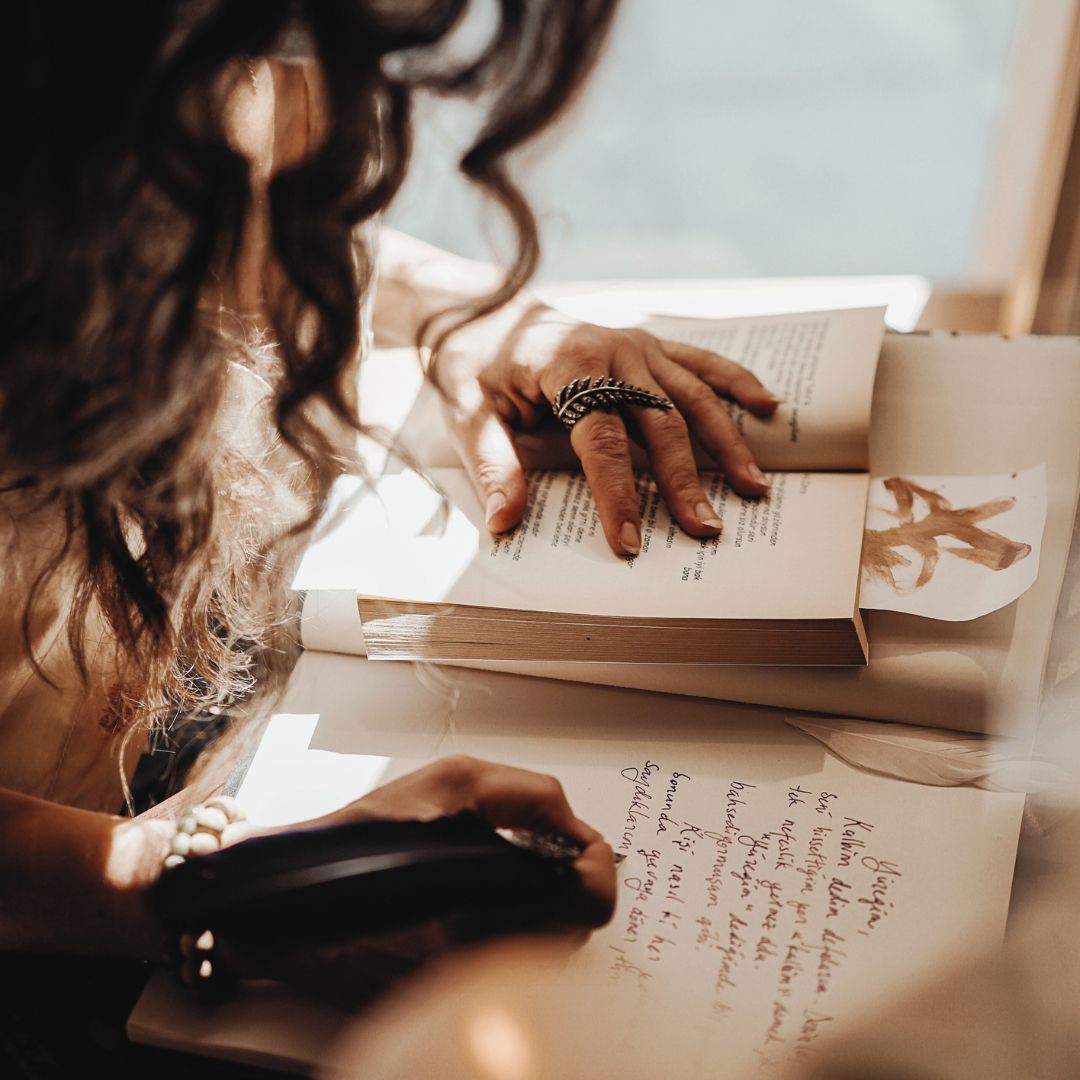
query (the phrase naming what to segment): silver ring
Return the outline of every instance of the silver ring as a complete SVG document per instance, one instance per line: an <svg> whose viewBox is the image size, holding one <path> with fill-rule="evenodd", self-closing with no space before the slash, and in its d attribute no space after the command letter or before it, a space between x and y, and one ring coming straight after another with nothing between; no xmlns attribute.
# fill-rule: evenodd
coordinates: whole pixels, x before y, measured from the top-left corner
<svg viewBox="0 0 1080 1080"><path fill-rule="evenodd" d="M569 431L578 421L590 412L597 410L612 412L630 404L645 408L673 409L673 402L666 398L609 376L577 378L556 391L552 403L552 409L554 414Z"/></svg>

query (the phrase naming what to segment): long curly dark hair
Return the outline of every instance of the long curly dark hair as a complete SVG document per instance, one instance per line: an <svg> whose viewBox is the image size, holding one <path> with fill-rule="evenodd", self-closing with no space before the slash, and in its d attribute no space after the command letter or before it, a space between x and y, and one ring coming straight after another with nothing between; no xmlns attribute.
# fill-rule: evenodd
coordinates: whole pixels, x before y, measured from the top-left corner
<svg viewBox="0 0 1080 1080"><path fill-rule="evenodd" d="M340 464L325 418L359 426L347 375L360 342L359 312L374 271L356 230L390 203L408 168L415 93L477 96L486 103L485 123L459 167L507 212L518 249L501 288L467 315L489 311L512 296L534 271L538 252L536 223L505 167L507 155L551 121L574 94L602 44L617 0L497 0L498 28L477 57L454 62L443 45L470 5L468 0L132 0L80 5L42 0L6 12L0 216L0 486L13 515L47 512L62 523L56 547L43 562L23 620L28 650L35 595L62 573L70 584L69 646L85 666L87 614L96 609L112 628L128 719L236 700L252 683L252 658L282 608L285 538L298 532L295 517L268 536L258 515L269 466L219 437L231 361L259 367L268 380L270 424L294 461L287 485L303 499L302 521L312 521ZM242 318L231 315L221 285L236 276L252 191L249 160L230 146L221 113L222 86L258 59L299 43L313 54L325 92L326 125L310 153L273 175L266 191L273 281L266 282L270 338L253 342Z"/></svg>

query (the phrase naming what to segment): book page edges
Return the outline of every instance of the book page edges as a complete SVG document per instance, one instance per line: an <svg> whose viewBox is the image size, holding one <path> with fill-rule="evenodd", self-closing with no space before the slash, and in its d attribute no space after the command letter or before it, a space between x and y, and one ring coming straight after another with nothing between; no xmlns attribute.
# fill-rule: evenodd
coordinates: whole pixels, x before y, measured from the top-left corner
<svg viewBox="0 0 1080 1080"><path fill-rule="evenodd" d="M535 661L551 663L818 665L862 666L868 662L867 637L859 611L847 618L803 620L714 620L698 619L656 620L510 611L502 609L400 602L360 596L356 600L368 657L375 659Z"/></svg>

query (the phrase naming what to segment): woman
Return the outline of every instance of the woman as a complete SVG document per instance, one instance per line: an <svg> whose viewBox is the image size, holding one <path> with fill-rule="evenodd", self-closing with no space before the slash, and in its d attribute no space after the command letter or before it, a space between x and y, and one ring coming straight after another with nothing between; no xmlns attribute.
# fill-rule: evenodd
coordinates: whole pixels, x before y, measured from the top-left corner
<svg viewBox="0 0 1080 1080"><path fill-rule="evenodd" d="M764 416L776 403L746 371L706 352L568 321L519 294L538 260L534 219L505 171L505 155L547 124L572 97L602 44L615 0L501 0L499 28L476 58L454 62L444 46L468 2L190 2L21 5L9 16L1 290L6 347L0 373L4 609L0 626L0 948L158 958L163 931L144 900L173 841L168 823L114 817L145 731L197 710L258 710L272 689L288 566L335 476L348 465L347 436L358 427L353 384L377 272L382 278L375 318L388 332L431 347L454 431L496 532L514 526L526 497L510 431L537 421L558 388L583 375L614 375L676 405L631 410L665 497L682 526L695 536L715 535L718 525L693 468L686 420L745 494L767 486L715 395L725 391ZM509 214L519 246L505 277L390 235L376 261L370 224L399 187L409 160L411 99L416 91L487 95L487 121L461 168ZM602 922L613 904L611 853L548 777L457 759L421 770L333 816L427 818L472 807L496 823L554 830L582 842L583 903L572 917ZM641 539L623 419L597 410L571 430L614 552L635 553Z"/></svg>

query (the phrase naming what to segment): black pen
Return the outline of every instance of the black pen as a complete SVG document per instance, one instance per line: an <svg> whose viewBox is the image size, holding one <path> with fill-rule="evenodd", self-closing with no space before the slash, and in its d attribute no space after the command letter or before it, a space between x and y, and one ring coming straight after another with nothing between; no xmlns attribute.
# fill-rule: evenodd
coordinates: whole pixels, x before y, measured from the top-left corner
<svg viewBox="0 0 1080 1080"><path fill-rule="evenodd" d="M523 829L501 828L494 830L504 839L516 846L543 856L564 861L575 861L583 852L586 846L578 841L556 834L539 833ZM614 853L614 861L617 866L626 858L625 853Z"/></svg>

